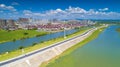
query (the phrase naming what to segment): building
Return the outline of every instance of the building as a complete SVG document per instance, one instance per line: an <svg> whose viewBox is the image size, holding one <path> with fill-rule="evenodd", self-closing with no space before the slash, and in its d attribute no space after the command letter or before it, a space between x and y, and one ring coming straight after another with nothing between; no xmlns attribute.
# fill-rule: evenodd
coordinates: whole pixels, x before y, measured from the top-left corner
<svg viewBox="0 0 120 67"><path fill-rule="evenodd" d="M0 27L1 29L5 29L7 26L7 20L3 19L0 19Z"/></svg>
<svg viewBox="0 0 120 67"><path fill-rule="evenodd" d="M19 24L28 24L29 22L29 18L19 18L18 20Z"/></svg>
<svg viewBox="0 0 120 67"><path fill-rule="evenodd" d="M10 20L7 20L7 24L8 30L14 30L18 29L18 26L16 25L16 21L12 19L8 19Z"/></svg>
<svg viewBox="0 0 120 67"><path fill-rule="evenodd" d="M7 20L7 26L11 27L9 26L15 26L15 20L9 19L11 20Z"/></svg>

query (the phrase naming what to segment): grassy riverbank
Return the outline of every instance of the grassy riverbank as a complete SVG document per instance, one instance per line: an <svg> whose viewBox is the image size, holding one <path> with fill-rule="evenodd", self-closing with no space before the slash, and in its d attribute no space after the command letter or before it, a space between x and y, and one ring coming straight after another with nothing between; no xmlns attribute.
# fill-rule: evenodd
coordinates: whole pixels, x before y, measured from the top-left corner
<svg viewBox="0 0 120 67"><path fill-rule="evenodd" d="M16 50L6 53L0 55L0 61L6 60L11 58L16 57L23 54L31 52L32 51L45 47L58 42L62 41L75 36L79 35L84 32L88 30L89 29L83 29L85 30L81 30L73 34L69 35L66 36L68 37L64 39L63 37L56 38L48 41L42 42L39 44L33 44L33 46L28 47L24 48L24 53L22 53L22 50L20 49Z"/></svg>
<svg viewBox="0 0 120 67"><path fill-rule="evenodd" d="M12 31L0 30L0 43L11 41L13 41L23 39L37 36L41 36L47 34L47 32L42 32L44 31L39 32L35 30L18 30Z"/></svg>
<svg viewBox="0 0 120 67"><path fill-rule="evenodd" d="M106 28L102 28L95 31L92 35L88 37L87 39L84 40L81 42L70 48L67 50L60 55L50 60L47 62L45 62L40 67L46 67L53 63L58 59L63 57L71 53L73 51L79 47L81 47L92 40L98 37L97 36ZM67 62L69 62L68 60ZM66 60L67 60L67 59ZM68 59L69 60L69 59Z"/></svg>

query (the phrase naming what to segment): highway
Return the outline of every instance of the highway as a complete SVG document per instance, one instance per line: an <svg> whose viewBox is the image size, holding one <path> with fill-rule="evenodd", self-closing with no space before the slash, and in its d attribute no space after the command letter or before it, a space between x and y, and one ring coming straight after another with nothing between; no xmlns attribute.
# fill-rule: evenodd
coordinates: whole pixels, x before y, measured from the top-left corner
<svg viewBox="0 0 120 67"><path fill-rule="evenodd" d="M50 46L37 50L33 51L34 52L27 53L24 55L19 56L15 58L10 59L5 61L0 62L0 67L2 67L7 64L13 62L14 62L27 57L30 56L31 56L38 53L53 47L56 46L60 45L61 44L76 38L79 37L80 37L87 34L92 31L96 29L93 28L89 30L80 35L74 37L61 42L59 42Z"/></svg>

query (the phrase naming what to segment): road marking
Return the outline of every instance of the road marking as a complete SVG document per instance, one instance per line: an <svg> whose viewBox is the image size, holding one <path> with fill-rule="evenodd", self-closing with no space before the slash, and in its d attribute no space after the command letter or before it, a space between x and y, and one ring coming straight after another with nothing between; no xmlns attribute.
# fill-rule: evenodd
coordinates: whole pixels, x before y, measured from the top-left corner
<svg viewBox="0 0 120 67"><path fill-rule="evenodd" d="M30 62L28 61L30 60L26 60L26 63L30 66L31 66Z"/></svg>

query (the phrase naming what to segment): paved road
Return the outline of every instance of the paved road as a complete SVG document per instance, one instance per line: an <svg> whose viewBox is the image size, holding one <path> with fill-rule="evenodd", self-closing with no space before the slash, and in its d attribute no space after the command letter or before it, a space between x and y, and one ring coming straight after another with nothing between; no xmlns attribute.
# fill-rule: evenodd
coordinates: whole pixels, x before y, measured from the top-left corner
<svg viewBox="0 0 120 67"><path fill-rule="evenodd" d="M83 36L83 35L87 34L94 29L91 29L82 34L74 37L61 42L55 44L44 48L42 49L37 50L33 52L23 55L19 56L20 57L12 58L12 59L1 62L0 61L0 66L3 66L9 63L22 59L27 57L38 53L53 47L61 44L76 38L79 37Z"/></svg>

